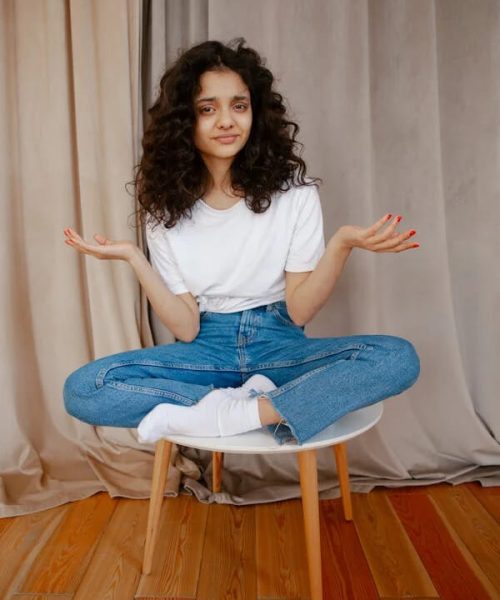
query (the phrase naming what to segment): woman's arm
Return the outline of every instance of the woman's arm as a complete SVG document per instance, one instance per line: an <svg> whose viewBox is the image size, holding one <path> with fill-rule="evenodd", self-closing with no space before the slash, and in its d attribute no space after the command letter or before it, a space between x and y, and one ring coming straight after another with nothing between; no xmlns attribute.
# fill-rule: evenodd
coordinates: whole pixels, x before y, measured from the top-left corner
<svg viewBox="0 0 500 600"><path fill-rule="evenodd" d="M90 244L86 242L71 228L66 228L64 232L66 236L65 242L80 252L101 259L115 259L127 261L133 269L153 308L163 324L168 328L177 339L186 342L192 342L198 334L200 325L198 308L190 305L180 297L172 293L165 284L158 273L153 269L142 251L130 241L113 241L99 235L93 236L99 245Z"/></svg>
<svg viewBox="0 0 500 600"><path fill-rule="evenodd" d="M200 325L198 308L192 310L184 300L170 291L165 284L158 273L153 269L140 248L136 247L135 251L128 261L133 269L153 308L163 324L168 328L177 339L186 342L194 341L199 332Z"/></svg>
<svg viewBox="0 0 500 600"><path fill-rule="evenodd" d="M388 223L392 215L386 215L368 228L348 225L340 227L328 243L324 253L314 270L304 279L287 293L287 309L293 321L297 324L302 326L312 319L324 304L332 292L337 281L353 248L359 248L379 253L386 252L393 252L398 253L413 248L419 247L419 243L406 243L406 240L416 233L415 229L399 234L394 231L401 218L397 217L380 233L381 228Z"/></svg>
<svg viewBox="0 0 500 600"><path fill-rule="evenodd" d="M315 269L306 276L302 273L286 273L287 283L286 302L289 315L297 325L302 326L309 322L325 303L332 292L335 285L343 270L346 261L352 249L345 247L336 239L332 238L326 246L325 251ZM297 280L298 285L294 286L294 279ZM301 283L298 275L303 275Z"/></svg>

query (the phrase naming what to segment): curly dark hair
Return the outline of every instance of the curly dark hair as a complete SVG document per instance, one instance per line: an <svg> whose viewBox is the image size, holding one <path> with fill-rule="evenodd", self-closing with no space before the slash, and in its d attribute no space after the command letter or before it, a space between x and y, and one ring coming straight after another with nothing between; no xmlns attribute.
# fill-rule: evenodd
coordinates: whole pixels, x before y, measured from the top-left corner
<svg viewBox="0 0 500 600"><path fill-rule="evenodd" d="M270 70L265 67L263 58L252 48L244 47L245 39L240 37L231 41L226 45L218 41L207 41L194 46L181 54L162 76L158 98L148 111L149 121L142 139L143 154L132 182L136 191L139 217L163 223L166 228L171 228L185 215L191 217L194 203L207 192L208 171L194 143L194 130L196 119L194 103L195 96L200 90L200 76L207 71L229 69L240 75L250 91L253 118L250 134L246 144L235 157L230 168L231 185L235 191L244 194L247 206L256 213L265 212L270 206L272 193L289 190L294 185L315 185L320 178L306 178L306 164L295 148L304 146L295 139L300 127L288 119L282 96L273 89L274 78Z"/></svg>

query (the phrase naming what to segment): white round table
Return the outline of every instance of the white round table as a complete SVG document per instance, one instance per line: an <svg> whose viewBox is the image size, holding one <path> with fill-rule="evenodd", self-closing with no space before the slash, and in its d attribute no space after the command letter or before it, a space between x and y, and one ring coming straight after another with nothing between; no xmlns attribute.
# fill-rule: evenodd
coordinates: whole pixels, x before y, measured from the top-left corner
<svg viewBox="0 0 500 600"><path fill-rule="evenodd" d="M222 462L224 453L249 454L273 454L296 453L298 458L310 588L312 600L323 600L320 543L320 530L316 450L323 447L333 447L335 456L344 514L347 520L352 520L352 510L345 442L363 433L375 425L381 418L383 411L382 403L380 402L347 414L302 444L290 443L279 444L268 429L264 428L237 435L225 437L202 437L175 435L170 436L157 442L156 446L145 548L142 573L147 575L151 572L161 506L163 500L172 444L207 450L213 452L213 492L220 491Z"/></svg>

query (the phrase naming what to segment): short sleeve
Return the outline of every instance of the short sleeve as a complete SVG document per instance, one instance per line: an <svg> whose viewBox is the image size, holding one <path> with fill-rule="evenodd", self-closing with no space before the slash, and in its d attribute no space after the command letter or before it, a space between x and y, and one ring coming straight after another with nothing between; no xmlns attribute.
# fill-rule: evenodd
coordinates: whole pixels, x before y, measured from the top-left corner
<svg viewBox="0 0 500 600"><path fill-rule="evenodd" d="M165 229L161 224L153 228L149 223L146 226L146 238L149 251L151 265L160 275L163 280L172 293L179 294L190 292L187 288L172 250Z"/></svg>
<svg viewBox="0 0 500 600"><path fill-rule="evenodd" d="M316 185L300 188L301 192L298 202L296 220L291 242L285 266L285 271L296 272L313 271L325 251L322 208Z"/></svg>

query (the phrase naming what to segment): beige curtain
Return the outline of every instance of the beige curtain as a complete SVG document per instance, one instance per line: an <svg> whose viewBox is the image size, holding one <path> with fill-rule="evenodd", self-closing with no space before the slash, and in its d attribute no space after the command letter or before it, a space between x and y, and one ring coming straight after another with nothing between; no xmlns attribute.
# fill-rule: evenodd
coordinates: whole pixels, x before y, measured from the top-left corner
<svg viewBox="0 0 500 600"><path fill-rule="evenodd" d="M165 64L181 49L204 39L228 40L240 34L266 57L300 127L310 172L325 179L321 193L327 239L344 223L367 225L386 212L404 215L400 228L417 228L421 249L394 255L354 251L329 302L305 330L310 337L381 333L410 338L419 352L423 368L418 383L400 396L386 400L383 420L372 430L348 444L352 489L365 492L377 484L389 486L479 480L485 485L500 485L500 369L500 285L495 255L500 209L500 4L494 0L473 3L465 0L317 0L254 0L251 12L244 0L122 2L118 0L2 0L0 6L0 98L1 229L2 361L0 368L4 413L0 442L1 516L32 512L106 490L114 496L145 498L149 493L153 449L137 444L135 430L89 427L64 413L61 387L67 374L91 358L152 344L145 301L127 265L80 258L62 243L62 229L71 224L89 237L95 232L142 241L130 217L135 204L124 188L139 154L143 111L139 81L143 82L146 109ZM295 458L226 456L223 494L211 495L206 484L210 471L208 454L181 448L169 477L168 493L189 490L201 500L242 504L299 496ZM321 498L338 495L331 451L318 453ZM171 335L154 322L156 343L172 342Z"/></svg>
<svg viewBox="0 0 500 600"><path fill-rule="evenodd" d="M500 220L500 3L490 0L475 3L464 0L344 0L308 2L297 0L254 0L251 12L243 0L208 0L208 13L184 12L181 30L198 32L182 43L201 41L205 22L208 38L226 41L240 35L264 55L301 128L304 154L312 174L323 177L322 200L327 240L344 223L368 225L387 212L404 215L399 231L416 228L421 249L394 255L354 251L329 302L305 329L310 337L381 333L410 338L420 353L422 369L418 383L400 396L386 400L384 418L373 430L349 443L349 462L354 491L369 491L375 485L399 486L477 480L486 485L500 485L500 369L500 284L495 256L496 227ZM215 500L242 503L298 496L295 457L231 457L225 461L225 486L229 493ZM164 14L179 9L180 1L152 2L157 22L166 22L165 33L151 30L151 54L172 59L164 39L178 39L179 21L164 19ZM318 453L321 497L332 497L338 494L331 452ZM210 456L184 449L182 453L209 467ZM201 498L215 499L198 481L191 489ZM163 329L155 323L153 329L163 335ZM246 478L239 475L244 464Z"/></svg>
<svg viewBox="0 0 500 600"><path fill-rule="evenodd" d="M97 231L116 238L138 239L133 217L134 202L123 186L132 178L132 166L137 161L142 121L139 87L140 3L133 1L3 1L0 5L0 131L0 147L2 215L1 223L2 359L0 370L3 406L0 459L0 516L31 512L87 496L105 488L112 494L146 491L151 474L151 456L136 442L135 433L125 429L96 428L80 423L65 412L62 401L62 385L67 374L92 358L152 343L145 303L134 277L124 264L86 260L63 244L63 227L73 226L89 238ZM133 471L135 475L124 478L122 473Z"/></svg>

